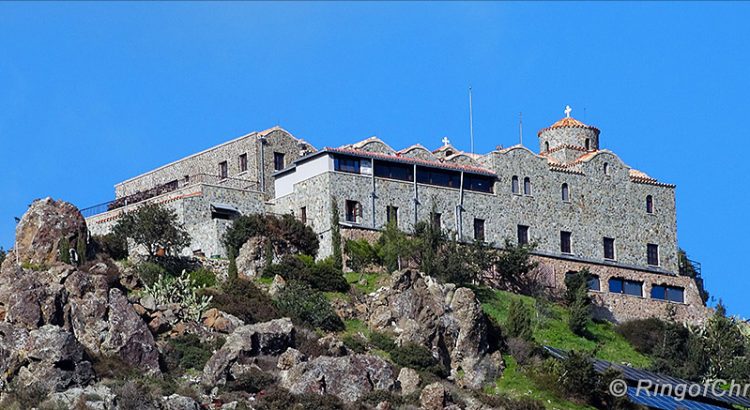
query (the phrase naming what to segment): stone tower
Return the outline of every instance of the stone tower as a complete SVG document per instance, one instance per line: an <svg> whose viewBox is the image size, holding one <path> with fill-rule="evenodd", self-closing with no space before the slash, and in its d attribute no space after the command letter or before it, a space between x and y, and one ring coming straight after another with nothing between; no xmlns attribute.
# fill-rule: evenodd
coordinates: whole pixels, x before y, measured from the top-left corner
<svg viewBox="0 0 750 410"><path fill-rule="evenodd" d="M566 116L549 127L543 129L538 132L538 136L540 145L540 153L546 156L556 162L563 163L569 163L574 161L586 152L599 150L599 137L600 131L595 127L587 125L569 116L572 109L568 106L565 111Z"/></svg>

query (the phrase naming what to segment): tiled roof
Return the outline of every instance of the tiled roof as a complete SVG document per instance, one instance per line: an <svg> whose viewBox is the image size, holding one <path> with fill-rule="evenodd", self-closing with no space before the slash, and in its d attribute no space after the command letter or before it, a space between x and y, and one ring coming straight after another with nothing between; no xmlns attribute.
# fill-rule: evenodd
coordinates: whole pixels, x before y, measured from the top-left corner
<svg viewBox="0 0 750 410"><path fill-rule="evenodd" d="M571 117L564 117L556 122L550 126L539 131L538 135L548 130L556 129L561 128L586 128L595 130L598 135L599 129L593 126L588 125L583 123L582 122Z"/></svg>
<svg viewBox="0 0 750 410"><path fill-rule="evenodd" d="M369 158L386 160L390 161L420 165L457 171L461 171L490 176L497 176L494 172L488 169L473 166L461 165L456 163L444 161L432 161L398 155L391 155L382 153L359 150L351 148L333 148L327 147L324 150L329 152L352 155Z"/></svg>

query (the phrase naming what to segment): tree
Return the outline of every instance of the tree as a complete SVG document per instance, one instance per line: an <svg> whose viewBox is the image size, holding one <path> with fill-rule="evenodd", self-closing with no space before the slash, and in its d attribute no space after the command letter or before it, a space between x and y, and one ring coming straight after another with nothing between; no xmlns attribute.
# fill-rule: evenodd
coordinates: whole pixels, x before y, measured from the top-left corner
<svg viewBox="0 0 750 410"><path fill-rule="evenodd" d="M317 236L313 230L290 214L279 216L263 214L251 214L241 216L235 219L224 235L223 241L229 255L237 256L241 247L252 237L263 237L268 239L267 245L271 251L275 248L283 248L289 245L297 249L300 253L313 256L317 254L319 243Z"/></svg>
<svg viewBox="0 0 750 410"><path fill-rule="evenodd" d="M0 247L0 264L1 266L6 257L6 252L3 247Z"/></svg>
<svg viewBox="0 0 750 410"><path fill-rule="evenodd" d="M570 308L570 314L568 322L570 330L575 334L581 336L587 336L587 331L586 327L591 317L591 299L588 294L588 282L591 277L591 273L586 269L583 270L567 277L565 281L566 287L565 299Z"/></svg>
<svg viewBox="0 0 750 410"><path fill-rule="evenodd" d="M413 243L400 231L394 220L386 225L376 244L376 251L379 258L381 260L388 272L392 272L401 269L404 263L404 259L412 256Z"/></svg>
<svg viewBox="0 0 750 410"><path fill-rule="evenodd" d="M174 210L158 204L145 204L134 211L124 214L112 231L120 237L132 239L136 245L144 246L150 256L154 256L160 248L170 253L175 253L190 244L190 237L178 221L178 217Z"/></svg>
<svg viewBox="0 0 750 410"><path fill-rule="evenodd" d="M747 341L734 318L726 317L726 309L720 301L713 316L709 320L705 332L705 346L709 361L707 376L712 379L737 380L745 380L749 377L746 372L748 368L746 347Z"/></svg>
<svg viewBox="0 0 750 410"><path fill-rule="evenodd" d="M345 252L347 256L347 266L353 271L362 273L367 267L378 262L378 256L376 251L372 245L365 239L361 239L357 240L347 240L345 244Z"/></svg>
<svg viewBox="0 0 750 410"><path fill-rule="evenodd" d="M531 341L533 337L532 324L532 318L529 309L527 309L522 300L514 298L510 303L506 327L508 334L513 337L522 339L527 341Z"/></svg>
<svg viewBox="0 0 750 410"><path fill-rule="evenodd" d="M332 205L331 212L331 228L333 255L332 253L334 266L339 269L343 269L342 245L342 241L340 229L340 218L338 204L337 200L335 198L331 198Z"/></svg>
<svg viewBox="0 0 750 410"><path fill-rule="evenodd" d="M495 263L496 269L500 277L501 282L505 284L509 289L523 294L532 295L535 293L538 284L535 278L529 276L529 272L536 268L538 263L531 260L531 253L536 245L518 245L507 239L504 241L504 247L500 250Z"/></svg>

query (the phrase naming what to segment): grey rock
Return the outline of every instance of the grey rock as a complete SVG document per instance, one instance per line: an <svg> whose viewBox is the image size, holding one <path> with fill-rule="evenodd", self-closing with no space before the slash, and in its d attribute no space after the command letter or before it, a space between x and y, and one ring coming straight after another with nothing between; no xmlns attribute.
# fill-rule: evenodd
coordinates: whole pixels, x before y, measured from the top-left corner
<svg viewBox="0 0 750 410"><path fill-rule="evenodd" d="M446 401L446 390L444 386L438 382L425 386L420 395L420 409L425 410L441 410L445 409Z"/></svg>
<svg viewBox="0 0 750 410"><path fill-rule="evenodd" d="M419 374L413 369L404 367L400 371L397 379L400 385L402 394L407 395L415 392L418 390L421 380Z"/></svg>
<svg viewBox="0 0 750 410"><path fill-rule="evenodd" d="M162 403L162 410L200 410L200 405L193 399L189 397L183 396L176 394L171 395L163 398Z"/></svg>
<svg viewBox="0 0 750 410"><path fill-rule="evenodd" d="M20 262L27 262L33 264L49 266L60 261L60 242L66 239L73 250L79 238L85 239L87 234L86 222L78 209L72 204L62 201L56 201L48 197L33 202L16 227L16 249Z"/></svg>
<svg viewBox="0 0 750 410"><path fill-rule="evenodd" d="M108 332L101 346L104 353L115 354L124 362L151 374L159 374L158 352L152 335L144 321L140 318L126 298L119 289L110 289L109 294L108 325Z"/></svg>
<svg viewBox="0 0 750 410"><path fill-rule="evenodd" d="M290 347L283 353L279 356L277 364L277 368L280 370L288 370L300 363L306 360L306 358L304 354L298 350Z"/></svg>

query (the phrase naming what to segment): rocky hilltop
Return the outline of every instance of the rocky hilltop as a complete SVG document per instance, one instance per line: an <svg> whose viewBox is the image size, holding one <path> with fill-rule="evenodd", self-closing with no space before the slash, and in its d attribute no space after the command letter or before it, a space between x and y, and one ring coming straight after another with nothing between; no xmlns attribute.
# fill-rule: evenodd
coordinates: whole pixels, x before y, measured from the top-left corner
<svg viewBox="0 0 750 410"><path fill-rule="evenodd" d="M442 283L413 270L396 271L382 287L370 294L359 294L343 304L351 320L364 324L364 331L385 340L378 347L352 348L351 343L344 343L341 331L312 330L285 316L266 321L247 320L260 312L251 309L243 318L207 305L200 312L188 311L184 300L160 301L156 283L149 285L138 279L131 262L114 262L107 254L83 251L80 245L86 239L86 223L75 206L48 198L34 202L17 227L17 247L6 258L0 270L0 402L9 408L192 409L287 408L311 403L316 408L488 408L463 391L493 383L503 368L501 353L491 344L490 326L472 290ZM426 359L437 370L432 373L395 364L396 355L416 346L428 353ZM207 358L200 368L173 374L175 360L181 363L203 354ZM279 278L265 289L267 301L287 285ZM247 243L245 251L263 242L255 238ZM157 392L143 390L148 384L161 386Z"/></svg>

